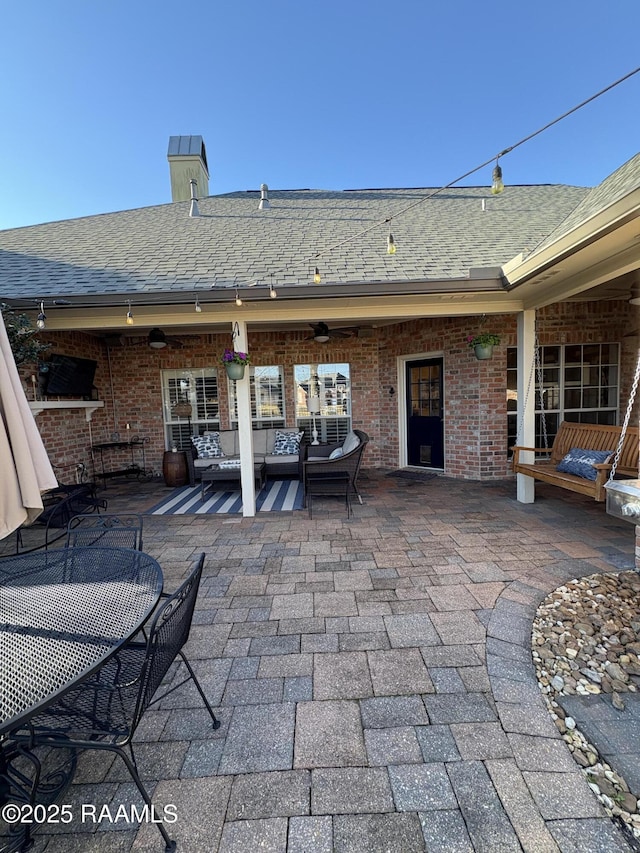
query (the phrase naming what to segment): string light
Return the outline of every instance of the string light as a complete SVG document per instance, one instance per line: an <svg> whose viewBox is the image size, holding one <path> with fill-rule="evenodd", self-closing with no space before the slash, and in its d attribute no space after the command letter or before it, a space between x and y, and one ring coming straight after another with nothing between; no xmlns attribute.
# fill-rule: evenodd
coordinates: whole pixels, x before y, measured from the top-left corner
<svg viewBox="0 0 640 853"><path fill-rule="evenodd" d="M126 316L126 324L128 325L132 325L134 324L134 320L133 315L131 309L131 301L128 301L128 310Z"/></svg>
<svg viewBox="0 0 640 853"><path fill-rule="evenodd" d="M493 170L492 174L492 178L491 193L495 195L501 194L504 190L504 185L503 181L502 170L499 164L498 160L496 160L496 164Z"/></svg>
<svg viewBox="0 0 640 853"><path fill-rule="evenodd" d="M319 284L321 281L321 277L319 269L320 268L316 266L314 271L313 280L315 284Z"/></svg>
<svg viewBox="0 0 640 853"><path fill-rule="evenodd" d="M36 325L39 330L44 330L46 323L46 316L44 312L44 304L42 301L40 304L40 313L39 313L36 321Z"/></svg>
<svg viewBox="0 0 640 853"><path fill-rule="evenodd" d="M393 235L390 231L387 240L387 254L392 255L396 254L397 249L395 243Z"/></svg>
<svg viewBox="0 0 640 853"><path fill-rule="evenodd" d="M640 72L639 66L538 129L472 169L459 176L445 185L417 199L410 204L400 209L393 214L393 219L406 213L479 171L485 168L495 160L496 164L494 171L494 182L497 176L502 181L502 172L498 163L499 159L534 138L604 94ZM309 261L330 253L368 234L381 225L389 222L392 217L388 217L383 220L373 224L306 259ZM314 283L320 283L319 267L315 267ZM505 188L503 182L502 188L492 193L497 194Z"/></svg>
<svg viewBox="0 0 640 853"><path fill-rule="evenodd" d="M235 302L236 306L240 307L243 303L242 300L239 295L238 289L236 287L235 294Z"/></svg>
<svg viewBox="0 0 640 853"><path fill-rule="evenodd" d="M269 290L269 294L270 298L274 299L277 298L277 294L276 289L273 282L273 275L271 275L271 279Z"/></svg>
<svg viewBox="0 0 640 853"><path fill-rule="evenodd" d="M195 305L194 309L196 313L200 313L202 312L202 308L199 302L199 299L197 293L196 296L195 301Z"/></svg>

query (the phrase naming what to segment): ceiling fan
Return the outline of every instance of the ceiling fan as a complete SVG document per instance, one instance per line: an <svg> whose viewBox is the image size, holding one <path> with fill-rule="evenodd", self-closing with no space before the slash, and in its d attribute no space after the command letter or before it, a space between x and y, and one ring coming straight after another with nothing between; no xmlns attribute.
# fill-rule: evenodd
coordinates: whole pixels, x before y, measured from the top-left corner
<svg viewBox="0 0 640 853"><path fill-rule="evenodd" d="M326 343L331 338L348 338L353 336L353 332L344 330L331 330L326 323L322 322L309 324L313 330L313 334L305 340L314 340L320 343Z"/></svg>
<svg viewBox="0 0 640 853"><path fill-rule="evenodd" d="M162 349L168 346L176 348L183 348L183 342L177 338L167 337L163 330L157 327L150 329L147 340L150 348L155 349Z"/></svg>

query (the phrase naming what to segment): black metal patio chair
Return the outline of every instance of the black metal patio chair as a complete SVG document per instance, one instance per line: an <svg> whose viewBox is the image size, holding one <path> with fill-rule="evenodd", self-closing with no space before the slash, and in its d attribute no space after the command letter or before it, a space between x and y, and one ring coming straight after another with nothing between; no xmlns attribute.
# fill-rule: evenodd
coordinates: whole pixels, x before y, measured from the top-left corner
<svg viewBox="0 0 640 853"><path fill-rule="evenodd" d="M31 720L28 729L11 735L14 740L63 748L108 750L117 753L125 763L145 803L152 810L152 800L138 772L132 741L135 732L147 708L159 702L191 679L195 685L216 729L220 724L192 668L182 650L188 638L205 558L203 552L194 565L188 577L176 591L165 599L156 611L145 635L140 634L111 659L90 679L68 693ZM171 840L163 823L154 817L168 851L175 851L175 842ZM179 656L178 669L167 684L165 677ZM186 667L186 676L181 678L180 669ZM166 688L156 695L163 682Z"/></svg>
<svg viewBox="0 0 640 853"><path fill-rule="evenodd" d="M66 547L83 547L90 546L113 547L121 547L143 551L143 521L141 515L129 513L126 514L82 514L72 517L69 521L67 529Z"/></svg>
<svg viewBox="0 0 640 853"><path fill-rule="evenodd" d="M44 510L32 525L20 527L16 532L16 554L44 549L66 536L68 525L72 517L80 514L99 513L107 508L107 501L97 496L95 483L86 483L77 485L61 485L45 493L42 497Z"/></svg>

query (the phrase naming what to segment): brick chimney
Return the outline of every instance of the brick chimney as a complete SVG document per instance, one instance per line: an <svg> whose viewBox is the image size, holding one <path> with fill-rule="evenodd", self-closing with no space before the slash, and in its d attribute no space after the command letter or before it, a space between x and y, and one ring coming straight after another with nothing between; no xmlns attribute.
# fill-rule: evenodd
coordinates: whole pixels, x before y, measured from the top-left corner
<svg viewBox="0 0 640 853"><path fill-rule="evenodd" d="M169 162L171 185L172 201L186 201L191 199L190 181L194 179L197 183L197 197L201 198L209 196L209 176L205 146L202 136L196 135L189 136L170 136L167 158Z"/></svg>

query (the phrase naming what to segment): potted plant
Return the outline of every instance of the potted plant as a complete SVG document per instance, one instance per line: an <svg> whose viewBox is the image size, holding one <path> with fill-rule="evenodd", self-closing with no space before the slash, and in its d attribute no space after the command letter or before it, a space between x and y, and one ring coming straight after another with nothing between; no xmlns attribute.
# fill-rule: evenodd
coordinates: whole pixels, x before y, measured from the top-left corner
<svg viewBox="0 0 640 853"><path fill-rule="evenodd" d="M228 377L233 380L238 380L244 377L245 368L250 362L250 354L226 348L224 352L221 360L226 370Z"/></svg>
<svg viewBox="0 0 640 853"><path fill-rule="evenodd" d="M473 336L471 335L467 336L467 342L470 348L474 350L475 355L478 360L489 359L493 356L493 347L500 344L500 337L492 333L484 332Z"/></svg>

